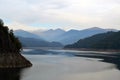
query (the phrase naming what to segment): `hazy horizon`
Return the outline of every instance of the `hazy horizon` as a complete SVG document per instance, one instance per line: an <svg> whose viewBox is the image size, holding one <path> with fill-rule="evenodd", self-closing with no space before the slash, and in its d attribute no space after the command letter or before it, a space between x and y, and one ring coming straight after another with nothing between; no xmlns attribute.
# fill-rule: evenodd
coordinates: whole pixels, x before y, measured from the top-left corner
<svg viewBox="0 0 120 80"><path fill-rule="evenodd" d="M120 31L120 10L119 12L120 6L120 1L118 0L78 0L35 0L37 1L31 0L0 0L0 18L4 20L5 24L7 24L10 28L15 30L18 29L30 30L41 29L55 29L60 28L66 30L72 29L76 29L80 30L85 29L92 27L108 28L113 29L119 29Z"/></svg>
<svg viewBox="0 0 120 80"><path fill-rule="evenodd" d="M109 28L105 28L97 27L89 27L91 28L79 29L75 29L73 28L65 30L66 29L58 28L53 29L55 28L43 29L44 28L31 29L27 29L29 30L25 29L13 29L14 31L18 30L22 30L30 32L28 31L41 31L42 32L50 30L58 30L59 29L64 31L77 30L83 30L96 28L105 29L118 30L120 29Z"/></svg>

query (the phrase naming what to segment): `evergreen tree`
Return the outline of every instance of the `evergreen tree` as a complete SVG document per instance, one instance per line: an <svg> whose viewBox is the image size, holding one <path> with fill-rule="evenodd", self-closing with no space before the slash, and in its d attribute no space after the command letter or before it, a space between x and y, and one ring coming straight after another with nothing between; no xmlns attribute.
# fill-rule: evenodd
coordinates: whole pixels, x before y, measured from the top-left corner
<svg viewBox="0 0 120 80"><path fill-rule="evenodd" d="M21 51L22 47L22 46L18 38L16 38L13 32L13 30L8 30L10 29L6 26L4 26L4 24L1 18L0 20L0 52L3 53L12 52L16 52L16 53Z"/></svg>

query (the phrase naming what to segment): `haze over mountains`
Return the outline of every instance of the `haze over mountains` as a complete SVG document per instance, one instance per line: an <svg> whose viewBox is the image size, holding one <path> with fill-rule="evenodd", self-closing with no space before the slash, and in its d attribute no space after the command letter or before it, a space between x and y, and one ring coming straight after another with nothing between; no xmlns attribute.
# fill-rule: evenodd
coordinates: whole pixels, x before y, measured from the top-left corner
<svg viewBox="0 0 120 80"><path fill-rule="evenodd" d="M17 36L20 36L26 38L32 38L41 39L43 38L39 38L41 37L30 32L28 32L20 29L15 31L14 30L14 34Z"/></svg>
<svg viewBox="0 0 120 80"><path fill-rule="evenodd" d="M51 42L39 39L31 38L29 38L19 37L19 39L25 48L26 47L63 47L63 45L61 43L57 42Z"/></svg>
<svg viewBox="0 0 120 80"><path fill-rule="evenodd" d="M44 40L44 39L37 35L30 32L29 32L22 30L18 30L14 31L14 33L19 39L24 47L62 47L63 45L61 43L52 41L52 42Z"/></svg>
<svg viewBox="0 0 120 80"><path fill-rule="evenodd" d="M84 49L82 48L87 49L94 49L98 50L96 49L101 50L99 49L105 50L110 49L119 50L120 48L120 31L116 32L114 32L110 31L110 32L103 33L94 35L93 36L82 39L81 39L75 43L70 45L66 45L65 48L79 48L79 49L81 48Z"/></svg>
<svg viewBox="0 0 120 80"><path fill-rule="evenodd" d="M31 33L33 33L40 36L46 40L49 41L57 41L56 38L60 36L60 35L65 33L66 31L63 30L58 28L59 29L52 30L54 29L45 30L47 31L41 31L43 32L36 30L38 31L34 31Z"/></svg>
<svg viewBox="0 0 120 80"><path fill-rule="evenodd" d="M54 45L54 44L58 46L60 45L61 46L60 42L61 43L64 45L71 44L72 44L81 39L97 34L102 33L104 33L108 31L116 31L118 30L110 29L104 29L96 27L92 27L94 28L90 28L82 30L74 30L74 29L67 31L60 29L54 29L56 30L51 29L44 31L39 30L30 32L22 30L17 30L14 32L16 36L19 36L21 41L22 41L25 45L24 40L27 44L29 41L35 44L32 44L33 47L33 45L36 46L34 45L38 46L43 46L43 44L40 45L40 43L48 42L53 42L52 45ZM48 43L44 45L48 46L47 45ZM31 46L31 45L27 45L30 46ZM42 41L44 42L41 42ZM38 44L39 42L39 45Z"/></svg>
<svg viewBox="0 0 120 80"><path fill-rule="evenodd" d="M85 38L91 36L95 34L102 33L109 31L116 31L118 30L110 29L104 29L96 27L91 28L82 30L74 30L74 29L67 31L65 31L61 29L52 30L52 29L42 32L38 33L35 32L37 31L31 32L33 33L40 36L46 40L51 41L56 41L61 43L65 45L67 44L71 44L79 40L80 39Z"/></svg>

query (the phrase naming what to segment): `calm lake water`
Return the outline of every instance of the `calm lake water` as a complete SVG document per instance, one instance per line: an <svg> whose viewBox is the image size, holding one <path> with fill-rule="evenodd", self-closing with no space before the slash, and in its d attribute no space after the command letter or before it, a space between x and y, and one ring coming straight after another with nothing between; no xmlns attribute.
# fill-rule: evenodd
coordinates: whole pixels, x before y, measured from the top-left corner
<svg viewBox="0 0 120 80"><path fill-rule="evenodd" d="M100 53L93 51L81 51L67 50L63 50L45 49L24 49L23 55L29 60L33 63L33 66L29 68L21 69L0 69L0 80L120 80L120 73L119 69L118 69L116 64L113 64L113 62L111 62L103 60L105 58L105 59L109 57L106 57L110 53L106 52L98 52ZM110 55L112 56L109 56L110 60L113 58L114 59L116 59L114 55ZM116 54L114 53L112 53L112 54Z"/></svg>

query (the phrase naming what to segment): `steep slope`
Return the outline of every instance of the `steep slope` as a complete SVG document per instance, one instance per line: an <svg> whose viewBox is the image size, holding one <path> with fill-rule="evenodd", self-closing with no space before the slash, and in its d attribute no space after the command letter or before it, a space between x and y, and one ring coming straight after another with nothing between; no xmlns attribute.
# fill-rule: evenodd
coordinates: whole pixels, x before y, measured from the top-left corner
<svg viewBox="0 0 120 80"><path fill-rule="evenodd" d="M94 49L120 49L120 38L119 34L120 36L120 31L116 32L110 32L99 34L97 34L93 36L83 39L81 39L77 42L73 44L69 45L66 45L65 48L79 48Z"/></svg>
<svg viewBox="0 0 120 80"><path fill-rule="evenodd" d="M20 53L22 49L22 47L20 41L19 42L18 38L15 37L13 33L13 30L8 30L10 29L6 26L4 26L4 24L2 20L0 18L0 68L16 68L29 67L33 65L20 54Z"/></svg>

